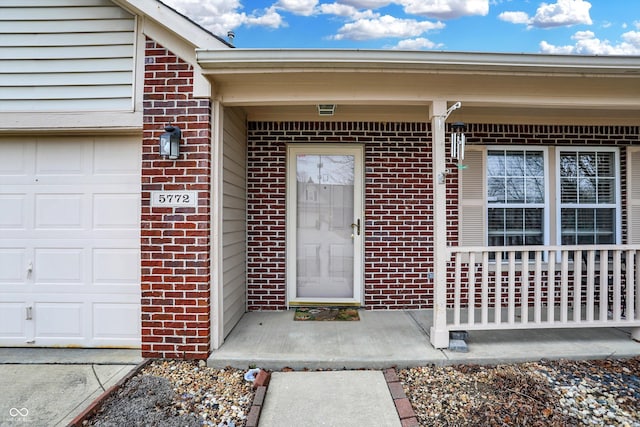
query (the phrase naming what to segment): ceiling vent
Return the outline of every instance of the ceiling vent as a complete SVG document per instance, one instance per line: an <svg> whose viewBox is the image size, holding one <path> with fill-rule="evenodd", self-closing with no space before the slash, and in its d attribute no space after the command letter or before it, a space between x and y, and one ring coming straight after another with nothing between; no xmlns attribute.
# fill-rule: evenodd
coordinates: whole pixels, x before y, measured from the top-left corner
<svg viewBox="0 0 640 427"><path fill-rule="evenodd" d="M317 106L318 110L318 114L321 116L330 116L334 115L336 106L335 104L318 104Z"/></svg>

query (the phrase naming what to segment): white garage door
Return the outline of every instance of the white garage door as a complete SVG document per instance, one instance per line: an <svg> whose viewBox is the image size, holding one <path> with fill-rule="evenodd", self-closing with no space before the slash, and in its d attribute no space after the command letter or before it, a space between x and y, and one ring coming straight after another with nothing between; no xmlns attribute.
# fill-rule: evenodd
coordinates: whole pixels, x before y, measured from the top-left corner
<svg viewBox="0 0 640 427"><path fill-rule="evenodd" d="M140 347L139 231L140 159L139 139L132 137L4 137L0 138L0 346L34 346L125 347Z"/></svg>

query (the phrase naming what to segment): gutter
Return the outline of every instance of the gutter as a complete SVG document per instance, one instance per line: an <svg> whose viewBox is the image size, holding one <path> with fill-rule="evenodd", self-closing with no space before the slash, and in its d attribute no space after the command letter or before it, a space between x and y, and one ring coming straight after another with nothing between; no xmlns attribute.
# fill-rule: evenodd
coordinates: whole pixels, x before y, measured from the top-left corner
<svg viewBox="0 0 640 427"><path fill-rule="evenodd" d="M457 72L499 72L543 74L578 74L640 77L640 56L596 56L529 54L486 53L422 51L307 49L237 49L221 50L196 49L196 59L206 74L207 70L221 73L230 72L263 72L270 69L275 71L326 70L409 71L433 72L438 70Z"/></svg>

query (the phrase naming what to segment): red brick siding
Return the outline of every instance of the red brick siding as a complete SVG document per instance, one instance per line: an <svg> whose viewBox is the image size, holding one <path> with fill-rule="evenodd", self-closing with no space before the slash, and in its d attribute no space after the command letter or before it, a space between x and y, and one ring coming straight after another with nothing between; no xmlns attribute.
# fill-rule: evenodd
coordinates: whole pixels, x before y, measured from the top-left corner
<svg viewBox="0 0 640 427"><path fill-rule="evenodd" d="M142 166L141 257L142 323L142 357L167 358L189 358L202 359L208 357L210 344L210 174L211 106L209 100L197 100L193 98L193 67L150 39L146 42ZM198 191L198 206L194 208L150 208L150 191ZM159 156L158 139L168 123L179 126L182 131L181 154L178 160L164 160Z"/></svg>
<svg viewBox="0 0 640 427"><path fill-rule="evenodd" d="M325 142L364 143L366 148L365 161L366 223L365 252L365 306L370 309L428 308L433 304L433 282L427 274L433 269L433 239L431 131L429 125L424 123L310 122L253 122L248 125L248 302L250 310L281 310L286 306L285 269L285 211L286 193L285 184L286 142L321 143ZM469 124L466 131L468 143L485 145L500 144L582 145L587 144L625 146L638 141L639 127L571 126ZM447 239L453 246L458 243L458 171L454 164L448 164L453 173L446 177L447 201ZM626 176L623 169L621 175L623 206L625 201ZM626 215L623 213L623 230L626 225Z"/></svg>
<svg viewBox="0 0 640 427"><path fill-rule="evenodd" d="M254 122L249 124L248 177L248 301L250 310L279 310L285 308L285 213L286 191L285 184L286 142L324 143L365 143L365 306L370 309L407 308L425 308L432 305L432 281L427 275L433 268L433 238L431 133L426 123L299 122L285 123ZM457 188L457 179L453 176L446 187L454 193ZM457 211L453 202L448 216L453 219ZM456 233L453 226L450 234Z"/></svg>

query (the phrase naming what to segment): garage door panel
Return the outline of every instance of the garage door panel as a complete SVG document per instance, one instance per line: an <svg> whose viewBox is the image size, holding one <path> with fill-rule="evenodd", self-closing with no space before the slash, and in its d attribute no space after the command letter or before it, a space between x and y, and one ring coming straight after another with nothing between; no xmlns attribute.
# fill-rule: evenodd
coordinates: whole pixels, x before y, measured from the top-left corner
<svg viewBox="0 0 640 427"><path fill-rule="evenodd" d="M49 229L53 228L76 229L83 229L83 210L87 208L83 202L83 194L35 194L35 206L36 210L35 225L36 229Z"/></svg>
<svg viewBox="0 0 640 427"><path fill-rule="evenodd" d="M111 138L96 138L94 150L94 168L93 173L96 175L129 175L133 176L139 180L139 172L140 146L133 141L126 139L115 141Z"/></svg>
<svg viewBox="0 0 640 427"><path fill-rule="evenodd" d="M21 344L26 340L26 303L22 302L0 302L0 338L14 339L18 339Z"/></svg>
<svg viewBox="0 0 640 427"><path fill-rule="evenodd" d="M0 163L0 176L7 178L13 176L26 176L33 173L33 163L30 159L32 158L33 142L34 138L18 138L15 143L0 143L0 158L3 160ZM8 183L4 179L2 183Z"/></svg>
<svg viewBox="0 0 640 427"><path fill-rule="evenodd" d="M97 340L103 339L126 338L137 341L140 333L140 307L137 301L134 303L127 304L119 303L97 303L93 304L93 337Z"/></svg>
<svg viewBox="0 0 640 427"><path fill-rule="evenodd" d="M139 280L139 253L136 249L113 248L97 248L93 250L92 268L94 284L137 284Z"/></svg>
<svg viewBox="0 0 640 427"><path fill-rule="evenodd" d="M76 139L72 138L51 138L46 140L40 141L36 143L35 170L36 175L83 175L86 167L85 152L89 147Z"/></svg>
<svg viewBox="0 0 640 427"><path fill-rule="evenodd" d="M93 198L93 227L96 229L131 229L135 230L139 229L139 196L130 194L95 194Z"/></svg>
<svg viewBox="0 0 640 427"><path fill-rule="evenodd" d="M24 194L0 194L0 206L2 207L0 210L0 229L14 229L22 230L26 229L27 195L23 193Z"/></svg>
<svg viewBox="0 0 640 427"><path fill-rule="evenodd" d="M26 278L28 265L26 261L27 256L25 248L0 248L0 285L6 284L19 285L24 286Z"/></svg>
<svg viewBox="0 0 640 427"><path fill-rule="evenodd" d="M36 341L41 337L68 339L68 338L79 339L86 335L83 330L84 321L83 304L80 302L37 302L34 304L35 330L35 335Z"/></svg>
<svg viewBox="0 0 640 427"><path fill-rule="evenodd" d="M83 285L84 250L81 248L49 248L45 249L41 248L36 248L35 253L34 274L35 285L57 283Z"/></svg>

